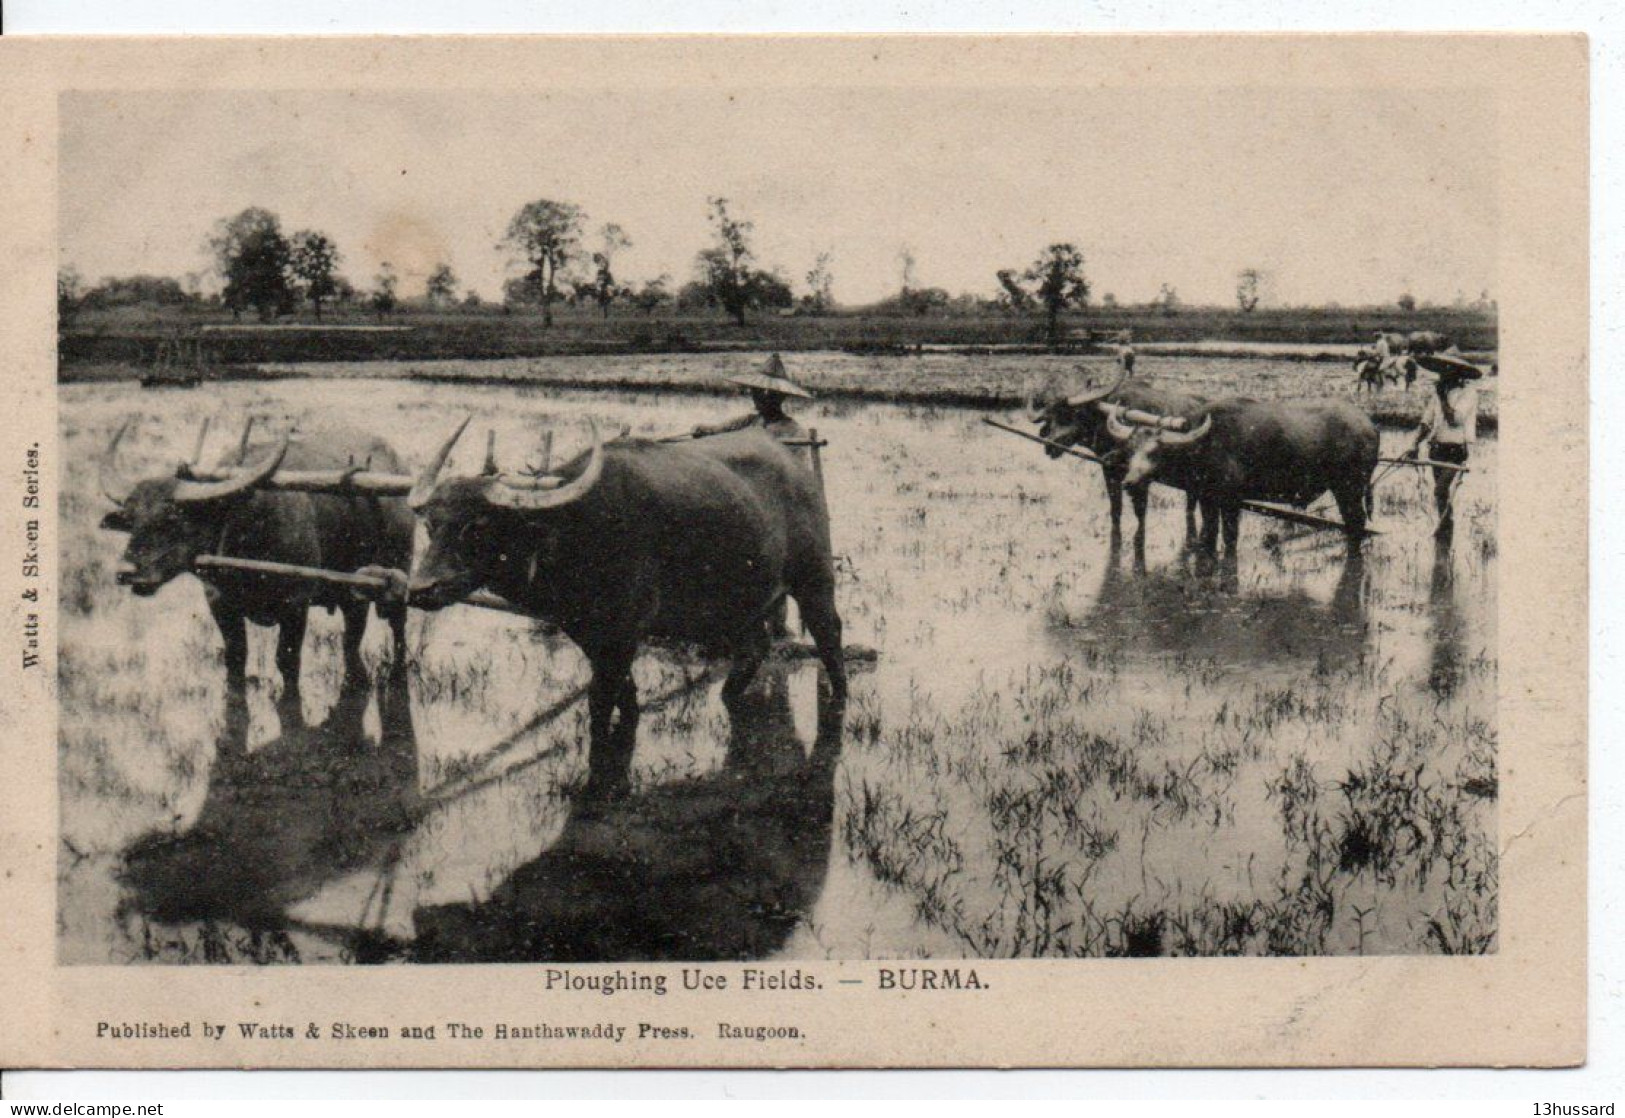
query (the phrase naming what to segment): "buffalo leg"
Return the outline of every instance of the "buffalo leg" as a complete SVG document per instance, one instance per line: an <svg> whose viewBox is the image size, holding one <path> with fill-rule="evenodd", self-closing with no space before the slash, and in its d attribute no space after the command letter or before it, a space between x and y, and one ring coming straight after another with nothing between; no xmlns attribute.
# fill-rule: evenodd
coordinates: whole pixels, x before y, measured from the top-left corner
<svg viewBox="0 0 1625 1118"><path fill-rule="evenodd" d="M822 585L805 596L797 596L798 607L814 642L828 679L832 704L836 707L844 706L847 695L847 682L842 639L842 624L835 606L833 586Z"/></svg>
<svg viewBox="0 0 1625 1118"><path fill-rule="evenodd" d="M276 655L276 664L283 681L282 695L278 705L285 722L291 717L296 723L302 720L301 674L302 652L308 616L308 611L302 604L282 612L278 619L278 637Z"/></svg>
<svg viewBox="0 0 1625 1118"><path fill-rule="evenodd" d="M1339 510L1348 544L1351 549L1357 549L1364 537L1370 495L1369 486L1360 485L1334 490L1333 494Z"/></svg>
<svg viewBox="0 0 1625 1118"><path fill-rule="evenodd" d="M1136 546L1143 550L1145 539L1150 487L1149 483L1135 486L1130 490L1130 497L1136 520L1136 530L1135 534Z"/></svg>
<svg viewBox="0 0 1625 1118"><path fill-rule="evenodd" d="M246 620L242 614L218 602L210 602L210 609L223 638L228 693L239 698L246 692L246 671L247 647Z"/></svg>
<svg viewBox="0 0 1625 1118"><path fill-rule="evenodd" d="M586 795L594 800L623 796L630 788L630 771L639 714L635 685L631 677L632 653L622 650L596 656L592 660L593 674L588 695L590 726L589 772ZM614 718L618 709L619 721Z"/></svg>
<svg viewBox="0 0 1625 1118"><path fill-rule="evenodd" d="M1219 505L1217 501L1204 498L1200 502L1202 519L1201 532L1201 550L1210 557L1216 555L1218 546L1218 536L1220 524Z"/></svg>
<svg viewBox="0 0 1625 1118"><path fill-rule="evenodd" d="M722 697L732 716L735 704L750 686L770 648L767 631L760 625L752 626L748 634L736 643L733 662L729 675L722 689ZM781 598L775 608L780 610L787 599Z"/></svg>
<svg viewBox="0 0 1625 1118"><path fill-rule="evenodd" d="M1111 535L1114 539L1120 539L1123 497L1123 476L1120 472L1108 471L1105 476L1109 504Z"/></svg>
<svg viewBox="0 0 1625 1118"><path fill-rule="evenodd" d="M246 621L242 614L211 600L210 609L223 638L227 683L224 730L218 744L220 755L227 760L241 758L246 752L249 723L246 694L246 672L247 644Z"/></svg>
<svg viewBox="0 0 1625 1118"><path fill-rule="evenodd" d="M1238 556L1239 533L1241 508L1239 504L1227 503L1222 509L1224 545L1229 562L1234 563Z"/></svg>
<svg viewBox="0 0 1625 1118"><path fill-rule="evenodd" d="M406 670L407 656L407 640L406 635L407 609L404 605L378 606L379 616L387 621L391 631L392 641L392 656L391 675L404 678Z"/></svg>
<svg viewBox="0 0 1625 1118"><path fill-rule="evenodd" d="M345 671L346 683L366 683L367 675L361 653L370 608L367 602L345 603L341 608L344 624L343 643L343 655Z"/></svg>

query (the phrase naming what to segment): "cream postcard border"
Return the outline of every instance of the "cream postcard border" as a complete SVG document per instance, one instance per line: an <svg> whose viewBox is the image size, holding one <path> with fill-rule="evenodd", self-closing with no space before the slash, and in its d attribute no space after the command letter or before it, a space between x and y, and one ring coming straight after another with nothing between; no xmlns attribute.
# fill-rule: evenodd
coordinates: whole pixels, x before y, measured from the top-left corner
<svg viewBox="0 0 1625 1118"><path fill-rule="evenodd" d="M1358 35L1330 36L827 36L618 38L0 39L0 259L0 374L9 405L0 410L0 454L5 454L0 602L13 651L0 660L0 934L0 1067L476 1067L1569 1065L1585 1058L1588 239L1588 45L1583 35ZM541 995L538 966L440 966L368 968L62 967L55 963L57 824L54 637L57 429L54 342L57 96L63 90L752 88L811 86L1118 89L1244 85L1261 89L1469 87L1492 91L1499 110L1500 514L1499 825L1500 949L1489 957L1027 961L977 961L984 994L881 993L872 985L877 962L802 964L826 980L819 994ZM531 1021L546 1014L699 1025L723 1019L795 1023L807 1037L799 1043L655 1042L572 1048L490 1040L244 1043L234 1039L113 1043L93 1036L97 1020ZM47 556L40 608L21 601L20 556L27 519L37 519ZM24 607L43 609L45 654L38 669L19 666ZM23 456L38 443L46 481L40 510L22 508ZM841 975L871 978L863 987L837 985Z"/></svg>

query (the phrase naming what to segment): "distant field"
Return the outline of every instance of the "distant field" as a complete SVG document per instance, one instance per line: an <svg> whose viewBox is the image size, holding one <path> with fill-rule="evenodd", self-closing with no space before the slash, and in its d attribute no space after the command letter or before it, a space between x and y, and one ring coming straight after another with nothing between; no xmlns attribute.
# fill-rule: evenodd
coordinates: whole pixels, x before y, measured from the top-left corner
<svg viewBox="0 0 1625 1118"><path fill-rule="evenodd" d="M825 352L795 354L788 362L792 375L826 401L883 402L996 410L1020 407L1029 388L1039 396L1117 375L1111 357L998 353L983 355L927 353L919 357L869 356ZM714 353L520 359L512 360L305 363L263 367L267 377L396 378L420 382L522 386L562 389L733 396L740 392L724 378L759 365L758 354ZM1411 425L1418 419L1429 381L1421 379L1411 391L1389 389L1375 395L1354 393L1355 376L1346 364L1310 363L1285 357L1229 358L1146 354L1137 365L1137 374L1176 383L1189 391L1212 397L1243 395L1266 399L1300 399L1347 395L1357 400L1381 425ZM1497 421L1496 377L1483 381L1481 412L1486 430L1493 430Z"/></svg>
<svg viewBox="0 0 1625 1118"><path fill-rule="evenodd" d="M234 325L228 316L129 309L80 314L60 341L63 380L100 379L110 365L153 362L160 341L178 329L206 329L211 360L226 365L321 361L486 359L578 355L745 350L896 352L920 347L1044 349L1044 328L1038 316L995 315L902 317L841 313L819 316L757 316L743 329L717 315L615 313L606 320L591 312L565 308L551 329L535 314L504 315L498 310L398 314L381 322L370 315L329 315L324 323L286 318L268 329L250 321ZM1138 309L1100 309L1065 318L1071 350L1087 351L1089 335L1131 329L1137 343L1188 345L1222 343L1341 347L1365 342L1376 329L1437 331L1452 336L1464 350L1488 352L1497 348L1495 316L1462 310L1430 309L1407 313L1382 308L1261 310L1251 313L1201 307L1167 316ZM355 329L380 324L395 330Z"/></svg>

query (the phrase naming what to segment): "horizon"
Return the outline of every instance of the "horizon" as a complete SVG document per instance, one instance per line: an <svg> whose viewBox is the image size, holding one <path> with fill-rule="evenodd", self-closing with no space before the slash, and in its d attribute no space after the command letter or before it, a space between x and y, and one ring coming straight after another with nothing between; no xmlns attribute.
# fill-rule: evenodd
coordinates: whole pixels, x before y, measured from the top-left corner
<svg viewBox="0 0 1625 1118"><path fill-rule="evenodd" d="M1441 308L1496 293L1495 111L1489 98L1466 91L1294 91L1291 97L1232 88L1119 91L805 90L517 95L468 93L72 93L61 96L60 261L93 284L108 276L205 274L203 290L218 290L205 242L216 221L254 205L278 214L285 234L310 227L330 234L343 254L340 273L365 290L385 260L397 270L402 296L420 296L428 271L443 260L487 301L500 301L502 281L519 272L499 242L513 211L538 197L573 202L587 210L582 246L589 252L603 223L622 225L633 244L616 262L619 280L636 284L666 273L674 289L692 277L694 255L710 241L706 197L727 196L735 216L752 221L758 266L779 272L799 295L819 252L832 252L835 301L846 310L870 305L899 291L904 247L917 258L915 286L992 296L998 268L1025 269L1046 244L1068 241L1082 249L1094 308L1110 293L1124 306L1144 304L1167 282L1186 306L1234 306L1236 272L1255 267L1269 274L1273 307L1391 307L1402 292Z"/></svg>

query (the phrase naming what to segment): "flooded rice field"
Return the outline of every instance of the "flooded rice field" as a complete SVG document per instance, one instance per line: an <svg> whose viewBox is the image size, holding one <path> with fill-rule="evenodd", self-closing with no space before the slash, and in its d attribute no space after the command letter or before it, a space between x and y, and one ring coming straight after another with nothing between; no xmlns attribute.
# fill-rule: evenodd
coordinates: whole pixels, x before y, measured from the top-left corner
<svg viewBox="0 0 1625 1118"><path fill-rule="evenodd" d="M220 639L193 577L141 600L113 583L123 536L101 531L95 459L124 417L142 419L121 452L127 474L154 474L189 456L199 420L212 416L219 451L247 413L276 428L347 423L382 434L412 464L422 463L465 410L494 430L505 466L532 459L550 424L564 453L584 440L582 418L641 434L674 433L740 410L717 398L500 386L294 380L164 393L106 384L62 388L59 954L64 963L219 963L1416 953L1493 951L1496 925L1496 449L1484 442L1459 492L1455 548L1436 552L1430 494L1414 469L1384 475L1363 560L1347 561L1340 538L1247 516L1238 568L1199 573L1184 550L1183 496L1157 489L1144 561L1112 545L1099 472L981 425L973 411L878 405L807 405L797 417L830 440L824 460L847 642L876 654L852 659L852 694L839 740L817 734L817 661L786 655L767 666L732 726L717 694L726 671L667 651L644 654L634 672L644 704L630 799L583 810L586 663L572 646L519 617L464 606L411 617L407 670L390 683L388 628L374 620L364 650L377 685L344 686L338 617L312 617L301 716L278 717L273 634L251 627L247 717L228 716ZM452 462L475 470L483 440L468 439ZM234 741L248 752L228 765L219 756Z"/></svg>

